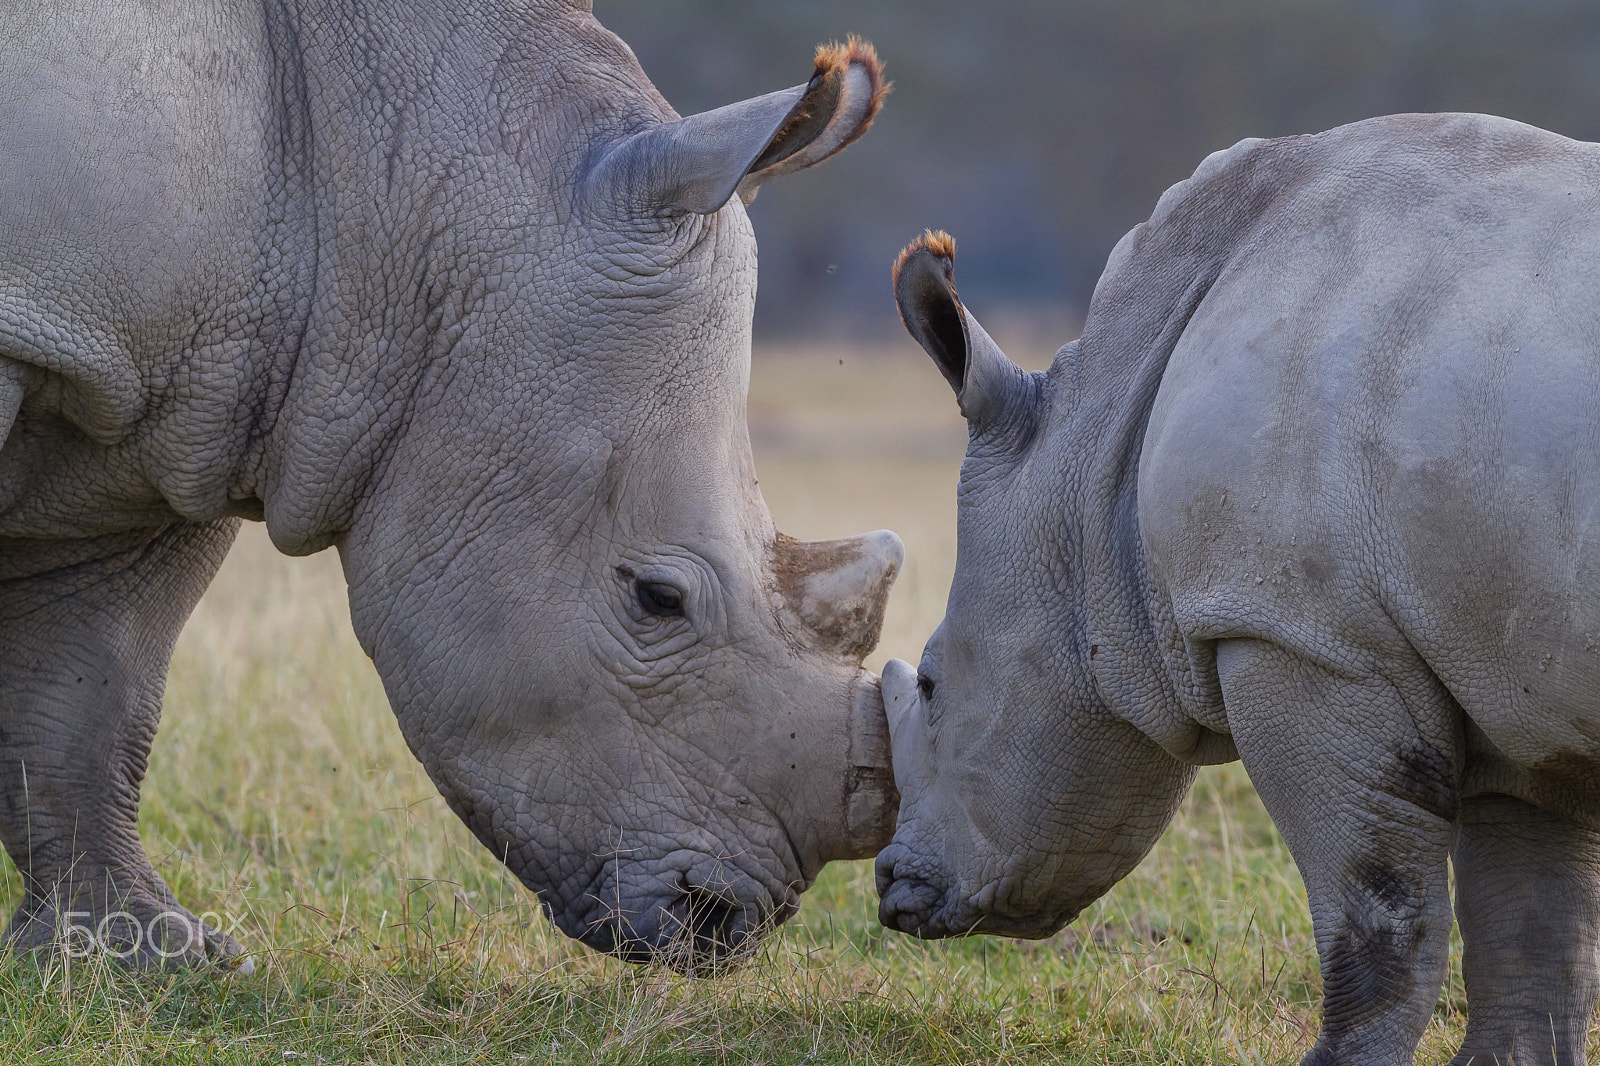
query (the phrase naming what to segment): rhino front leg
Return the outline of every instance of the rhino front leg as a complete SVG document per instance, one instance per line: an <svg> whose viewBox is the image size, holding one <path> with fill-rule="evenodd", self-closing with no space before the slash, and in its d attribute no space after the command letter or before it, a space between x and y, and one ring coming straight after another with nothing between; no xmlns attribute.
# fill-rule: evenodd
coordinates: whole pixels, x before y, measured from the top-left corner
<svg viewBox="0 0 1600 1066"><path fill-rule="evenodd" d="M1506 795L1474 797L1463 804L1460 832L1453 854L1457 881L1457 913L1465 948L1463 966L1468 1002L1468 1026L1464 1044L1451 1066L1509 1066L1514 1060L1517 1066L1579 1066L1586 1062L1585 1043L1589 1021L1600 993L1600 834Z"/></svg>
<svg viewBox="0 0 1600 1066"><path fill-rule="evenodd" d="M1230 728L1243 762L1290 849L1306 884L1324 981L1323 1021L1317 1042L1303 1060L1304 1066L1410 1064L1446 974L1451 916L1447 885L1447 858L1457 803L1449 723L1453 704L1425 669L1401 684L1382 677L1341 674L1275 645L1260 641L1228 641L1218 645L1218 666Z"/></svg>
<svg viewBox="0 0 1600 1066"><path fill-rule="evenodd" d="M137 837L139 791L159 719L167 666L178 632L233 542L237 521L178 525L150 533L76 544L0 542L0 686L0 838L23 877L26 895L7 932L14 947L88 950L98 944L135 965L187 964L238 953L239 945L184 910L153 869Z"/></svg>

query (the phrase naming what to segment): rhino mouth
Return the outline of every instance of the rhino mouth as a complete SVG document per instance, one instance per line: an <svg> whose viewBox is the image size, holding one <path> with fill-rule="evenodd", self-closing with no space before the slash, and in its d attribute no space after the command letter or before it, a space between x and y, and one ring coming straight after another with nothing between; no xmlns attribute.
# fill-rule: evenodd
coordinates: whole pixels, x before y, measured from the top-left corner
<svg viewBox="0 0 1600 1066"><path fill-rule="evenodd" d="M880 898L878 919L884 927L924 939L937 939L971 932L978 916L963 924L953 912L951 893L938 879L919 869L912 852L903 844L895 842L881 852L875 862L876 887Z"/></svg>
<svg viewBox="0 0 1600 1066"><path fill-rule="evenodd" d="M614 883L587 896L592 905L582 915L553 914L557 927L590 948L634 964L659 964L689 976L713 976L727 971L753 955L763 937L794 911L793 902L775 903L773 895L742 875L712 878L697 884L683 874L670 889L645 899L618 897Z"/></svg>
<svg viewBox="0 0 1600 1066"><path fill-rule="evenodd" d="M705 889L685 888L674 902L663 909L663 926L667 934L665 945L656 949L656 957L674 970L699 974L715 971L736 963L752 953L769 921L759 909L744 906Z"/></svg>
<svg viewBox="0 0 1600 1066"><path fill-rule="evenodd" d="M876 885L879 895L879 923L887 928L928 940L980 934L990 934L1022 939L1041 939L1054 934L1082 910L1076 905L1066 915L1044 914L1012 915L977 901L998 896L999 885L974 893L966 893L944 883L944 879L920 868L912 851L898 842L881 852L875 864Z"/></svg>

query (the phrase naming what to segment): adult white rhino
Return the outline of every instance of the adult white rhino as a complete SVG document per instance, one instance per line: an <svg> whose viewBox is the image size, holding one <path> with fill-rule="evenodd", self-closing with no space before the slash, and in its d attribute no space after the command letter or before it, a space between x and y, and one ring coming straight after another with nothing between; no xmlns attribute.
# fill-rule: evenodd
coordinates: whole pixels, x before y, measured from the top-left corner
<svg viewBox="0 0 1600 1066"><path fill-rule="evenodd" d="M696 967L786 916L825 860L872 853L887 840L894 804L876 680L861 670L902 552L892 533L810 545L778 536L756 486L744 414L757 257L744 205L764 180L820 162L863 133L885 90L873 52L858 42L821 49L806 84L680 120L582 0L512 3L70 2L10 5L0 20L0 801L0 839L27 881L10 942L45 945L67 924L95 926L146 961L230 956L239 946L180 908L147 860L135 831L139 794L173 640L244 518L261 519L284 552L341 551L355 630L375 662L407 740L459 817L534 891L563 931L635 959L679 944L670 961Z"/></svg>
<svg viewBox="0 0 1600 1066"><path fill-rule="evenodd" d="M927 937L979 931L1046 936L1128 873L1160 835L1200 765L1241 758L1305 877L1326 990L1321 1034L1306 1063L1409 1063L1445 976L1451 919L1446 858L1454 863L1470 1018L1458 1063L1580 1063L1600 979L1600 148L1498 118L1450 115L1381 118L1313 136L1246 142L1209 158L1118 245L1093 296L1083 334L1042 374L1025 374L1003 356L955 297L948 240L919 241L898 265L896 291L905 322L955 388L971 432L959 499L959 560L946 615L918 670L893 662L882 679L903 803L894 843L877 860L883 923Z"/></svg>

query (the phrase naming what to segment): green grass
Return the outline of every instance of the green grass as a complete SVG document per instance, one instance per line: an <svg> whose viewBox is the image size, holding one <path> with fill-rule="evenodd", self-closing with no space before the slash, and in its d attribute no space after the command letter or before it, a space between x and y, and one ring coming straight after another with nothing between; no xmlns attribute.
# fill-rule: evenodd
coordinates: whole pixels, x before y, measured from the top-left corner
<svg viewBox="0 0 1600 1066"><path fill-rule="evenodd" d="M1319 987L1301 881L1240 768L1207 769L1167 835L1137 871L1063 933L1039 943L988 938L926 944L878 928L869 863L833 865L805 898L801 912L740 969L723 979L693 980L596 956L553 931L530 898L450 814L403 744L374 673L350 635L336 557L283 560L251 526L181 640L145 794L142 832L155 864L190 908L221 914L261 965L255 975L133 974L97 959L46 964L0 958L0 1060L21 1063L1134 1063L1295 1062L1314 1034ZM942 382L909 356L864 359L816 355L758 362L752 404L763 488L782 527L799 536L834 536L885 525L902 531L912 555L885 628L885 652L914 658L940 614L953 556L953 490L962 437ZM1459 973L1452 974L1420 1061L1442 1061L1463 1027ZM0 874L0 900L14 906L20 885L9 865Z"/></svg>

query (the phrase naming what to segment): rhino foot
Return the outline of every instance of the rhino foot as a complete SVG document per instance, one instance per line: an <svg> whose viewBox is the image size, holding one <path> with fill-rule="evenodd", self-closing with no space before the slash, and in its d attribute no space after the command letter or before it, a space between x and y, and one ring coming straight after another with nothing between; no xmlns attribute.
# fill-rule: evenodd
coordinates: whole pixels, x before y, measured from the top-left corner
<svg viewBox="0 0 1600 1066"><path fill-rule="evenodd" d="M146 970L217 966L246 975L254 972L255 964L235 938L177 903L167 886L157 878L155 885L87 892L81 882L71 894L59 892L26 901L15 913L5 935L7 945L15 951L70 958L109 957L135 969ZM210 916L220 925L228 920L226 916Z"/></svg>

